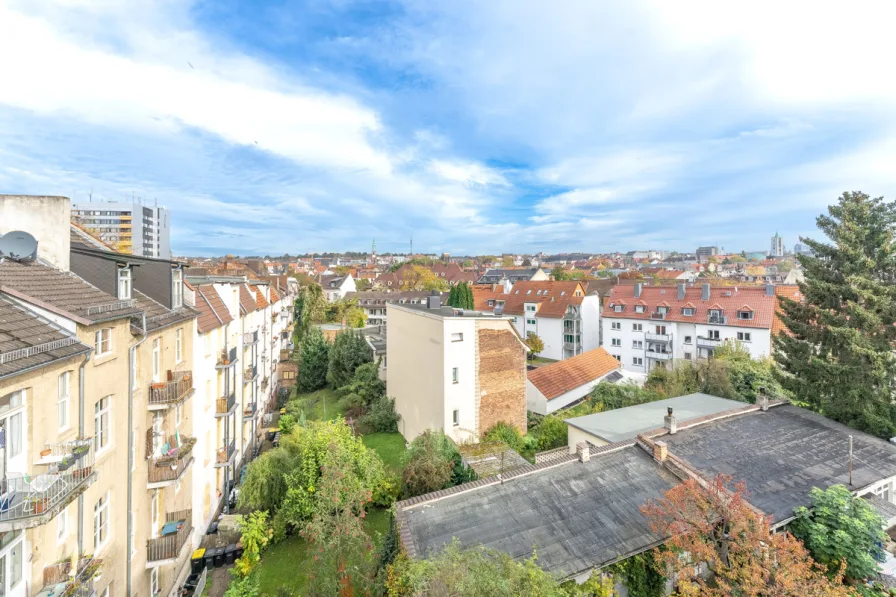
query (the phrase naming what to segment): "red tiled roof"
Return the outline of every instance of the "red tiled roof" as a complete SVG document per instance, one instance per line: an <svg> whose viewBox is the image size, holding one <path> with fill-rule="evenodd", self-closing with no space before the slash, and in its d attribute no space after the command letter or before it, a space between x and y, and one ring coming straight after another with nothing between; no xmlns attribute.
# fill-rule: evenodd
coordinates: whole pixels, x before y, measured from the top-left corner
<svg viewBox="0 0 896 597"><path fill-rule="evenodd" d="M642 313L636 313L633 308L626 307L623 311L618 313L614 311L613 304L627 305L624 299L635 300L635 286L627 285L617 285L605 300L602 317L649 320L656 307L664 303L670 306L664 320L689 323L707 323L710 310L722 310L722 314L727 317L728 325L743 327L771 329L775 315L776 297L768 295L764 286L735 287L729 286L711 286L709 300L702 300L702 285L686 287L683 300L678 298L678 287L646 286L641 287L641 299L647 302L648 308ZM746 307L753 311L753 318L748 320L738 319L736 313ZM696 309L694 316L684 316L682 310L685 306Z"/></svg>
<svg viewBox="0 0 896 597"><path fill-rule="evenodd" d="M257 305L253 295L245 284L241 284L239 292L240 309L245 314L250 313L257 310Z"/></svg>
<svg viewBox="0 0 896 597"><path fill-rule="evenodd" d="M577 281L519 281L513 287L510 293L506 295L506 300L503 313L513 315L525 315L525 303L536 303L538 317L562 318L570 305L581 305L585 295L584 287Z"/></svg>
<svg viewBox="0 0 896 597"><path fill-rule="evenodd" d="M271 299L271 303L275 303L280 301L281 299L275 288L272 285L270 288Z"/></svg>
<svg viewBox="0 0 896 597"><path fill-rule="evenodd" d="M471 285L474 301L474 309L480 311L489 311L494 309L494 304L489 305L487 301L502 301L506 299L503 285Z"/></svg>
<svg viewBox="0 0 896 597"><path fill-rule="evenodd" d="M597 348L568 359L537 368L528 372L528 380L549 400L596 380L621 367L621 363L603 348Z"/></svg>
<svg viewBox="0 0 896 597"><path fill-rule="evenodd" d="M254 286L249 286L250 290L254 293L257 298L256 301L257 309L263 309L271 305L270 304L261 292Z"/></svg>
<svg viewBox="0 0 896 597"><path fill-rule="evenodd" d="M200 333L204 333L222 326L227 323L231 322L233 319L229 311L220 296L216 291L213 285L199 285L196 290L196 307L200 313L197 322L197 328Z"/></svg>
<svg viewBox="0 0 896 597"><path fill-rule="evenodd" d="M771 330L773 336L788 330L779 316L780 308L780 297L784 297L797 301L802 301L804 298L800 291L798 285L775 285L775 315L773 320L773 324Z"/></svg>

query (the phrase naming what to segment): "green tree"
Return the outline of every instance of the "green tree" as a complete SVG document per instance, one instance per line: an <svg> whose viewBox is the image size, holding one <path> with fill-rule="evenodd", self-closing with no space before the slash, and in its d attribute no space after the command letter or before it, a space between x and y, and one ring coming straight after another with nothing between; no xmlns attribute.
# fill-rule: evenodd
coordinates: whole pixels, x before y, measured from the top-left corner
<svg viewBox="0 0 896 597"><path fill-rule="evenodd" d="M502 267L507 268L512 268L514 265L514 260L512 256L504 256L501 260Z"/></svg>
<svg viewBox="0 0 896 597"><path fill-rule="evenodd" d="M238 520L241 532L241 542L244 548L243 555L235 562L235 569L238 575L245 577L250 574L261 560L261 554L268 544L272 536L272 532L268 524L268 511L256 511L247 516L240 516Z"/></svg>
<svg viewBox="0 0 896 597"><path fill-rule="evenodd" d="M536 434L538 438L538 449L541 451L551 450L568 444L568 436L567 425L560 416L551 414L545 417L541 422L537 429Z"/></svg>
<svg viewBox="0 0 896 597"><path fill-rule="evenodd" d="M896 220L896 204L858 192L846 192L816 222L831 243L801 238L816 254L798 256L806 279L799 284L803 302L797 302L785 297L780 298L782 320L789 332L774 337L775 358L783 372L780 376L781 384L800 402L839 422L882 437L892 437L896 431L893 400L896 366L892 349L896 338L896 256L894 252L894 224Z"/></svg>
<svg viewBox="0 0 896 597"><path fill-rule="evenodd" d="M562 267L558 265L551 270L551 278L556 281L565 281L569 279L569 277L567 273Z"/></svg>
<svg viewBox="0 0 896 597"><path fill-rule="evenodd" d="M475 305L472 290L466 282L462 282L451 287L447 304L455 308L471 310L475 308Z"/></svg>
<svg viewBox="0 0 896 597"><path fill-rule="evenodd" d="M350 383L339 389L339 393L343 395L343 399L348 406L355 407L367 407L386 395L386 384L379 376L379 362L369 362L358 366Z"/></svg>
<svg viewBox="0 0 896 597"><path fill-rule="evenodd" d="M329 360L330 346L320 329L314 327L304 334L299 349L299 368L297 376L297 386L300 392L308 392L320 389L326 385Z"/></svg>
<svg viewBox="0 0 896 597"><path fill-rule="evenodd" d="M450 288L449 292L449 296L447 301L447 305L453 307L459 307L458 302L458 286L456 285Z"/></svg>
<svg viewBox="0 0 896 597"><path fill-rule="evenodd" d="M861 580L874 576L878 570L878 561L883 561L884 553L880 545L888 539L883 531L883 521L873 506L863 499L853 495L844 485L834 485L825 490L813 488L810 495L812 504L811 509L802 506L795 510L796 519L791 526L792 533L802 541L815 561L826 566L833 575L839 572L843 562L846 563L845 576L850 579Z"/></svg>
<svg viewBox="0 0 896 597"><path fill-rule="evenodd" d="M531 267L532 265L532 261L528 258L527 258L522 261L522 267Z"/></svg>
<svg viewBox="0 0 896 597"><path fill-rule="evenodd" d="M472 268L474 266L474 262L470 259L464 259L462 263L462 267L466 269L468 268Z"/></svg>
<svg viewBox="0 0 896 597"><path fill-rule="evenodd" d="M358 306L351 306L346 311L344 316L346 324L347 325L352 328L365 328L368 317L366 311Z"/></svg>
<svg viewBox="0 0 896 597"><path fill-rule="evenodd" d="M372 350L361 333L353 330L341 330L336 336L332 347L329 352L329 365L326 375L326 380L333 388L340 388L350 383L354 377L356 369L363 364L372 362L373 358Z"/></svg>
<svg viewBox="0 0 896 597"><path fill-rule="evenodd" d="M360 292L367 291L371 289L373 285L371 280L364 278L360 278L355 281L356 287L356 291Z"/></svg>
<svg viewBox="0 0 896 597"><path fill-rule="evenodd" d="M294 314L296 325L296 331L297 337L301 340L308 331L313 325L321 323L325 321L327 309L327 300L320 285L316 283L312 283L302 288L295 302Z"/></svg>
<svg viewBox="0 0 896 597"><path fill-rule="evenodd" d="M543 353L545 347L543 340L539 336L534 333L530 332L527 336L526 340L526 344L530 350L530 352L533 358L538 356L542 351Z"/></svg>
<svg viewBox="0 0 896 597"><path fill-rule="evenodd" d="M405 463L402 470L402 494L405 499L443 489L471 480L476 479L471 469L465 465L453 441L441 431L429 430L414 438L405 456Z"/></svg>

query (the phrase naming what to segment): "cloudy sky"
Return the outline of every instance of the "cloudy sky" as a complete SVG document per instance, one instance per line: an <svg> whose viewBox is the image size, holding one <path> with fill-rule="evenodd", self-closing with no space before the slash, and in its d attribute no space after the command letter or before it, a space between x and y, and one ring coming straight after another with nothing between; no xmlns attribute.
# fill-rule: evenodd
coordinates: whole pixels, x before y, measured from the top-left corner
<svg viewBox="0 0 896 597"><path fill-rule="evenodd" d="M712 242L731 250L766 248L776 229L791 247L799 235L814 234L814 218L845 189L896 198L896 77L892 77L894 2L750 2L735 9L731 3L567 0L398 0L394 2L339 0L2 0L0 9L0 193L64 194L78 201L140 197L168 206L173 216L172 247L177 254L244 254L367 249L375 236L379 251L405 251L412 235L415 249L459 254L516 251L600 251L660 248L687 250Z"/></svg>

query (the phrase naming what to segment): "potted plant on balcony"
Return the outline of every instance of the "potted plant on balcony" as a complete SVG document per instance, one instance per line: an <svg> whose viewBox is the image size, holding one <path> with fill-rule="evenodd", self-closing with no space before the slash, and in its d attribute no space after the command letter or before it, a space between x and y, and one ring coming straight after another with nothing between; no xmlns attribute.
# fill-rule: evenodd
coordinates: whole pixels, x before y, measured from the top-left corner
<svg viewBox="0 0 896 597"><path fill-rule="evenodd" d="M36 514L40 514L46 511L49 503L49 499L45 497L41 497L37 498L31 498L31 505L32 511Z"/></svg>
<svg viewBox="0 0 896 597"><path fill-rule="evenodd" d="M92 470L92 466L85 466L74 471L73 475L76 481L81 481L87 478L91 474Z"/></svg>
<svg viewBox="0 0 896 597"><path fill-rule="evenodd" d="M67 455L58 463L57 467L59 472L66 470L71 467L75 463L75 459L73 455Z"/></svg>
<svg viewBox="0 0 896 597"><path fill-rule="evenodd" d="M89 446L87 443L79 442L73 447L72 454L77 461L89 452Z"/></svg>
<svg viewBox="0 0 896 597"><path fill-rule="evenodd" d="M46 448L40 452L40 457L45 458L51 455L52 453L52 449L48 447L49 448Z"/></svg>
<svg viewBox="0 0 896 597"><path fill-rule="evenodd" d="M151 385L151 389L156 390L161 390L165 389L167 383L163 382L153 382Z"/></svg>

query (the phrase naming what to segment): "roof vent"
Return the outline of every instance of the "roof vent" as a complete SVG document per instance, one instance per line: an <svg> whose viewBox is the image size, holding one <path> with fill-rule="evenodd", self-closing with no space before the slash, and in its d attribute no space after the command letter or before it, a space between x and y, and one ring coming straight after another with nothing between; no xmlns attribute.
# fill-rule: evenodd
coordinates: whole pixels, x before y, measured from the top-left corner
<svg viewBox="0 0 896 597"><path fill-rule="evenodd" d="M22 231L12 231L0 237L0 257L10 259L16 261L31 261L37 259L37 248L38 244L35 238L29 233Z"/></svg>

